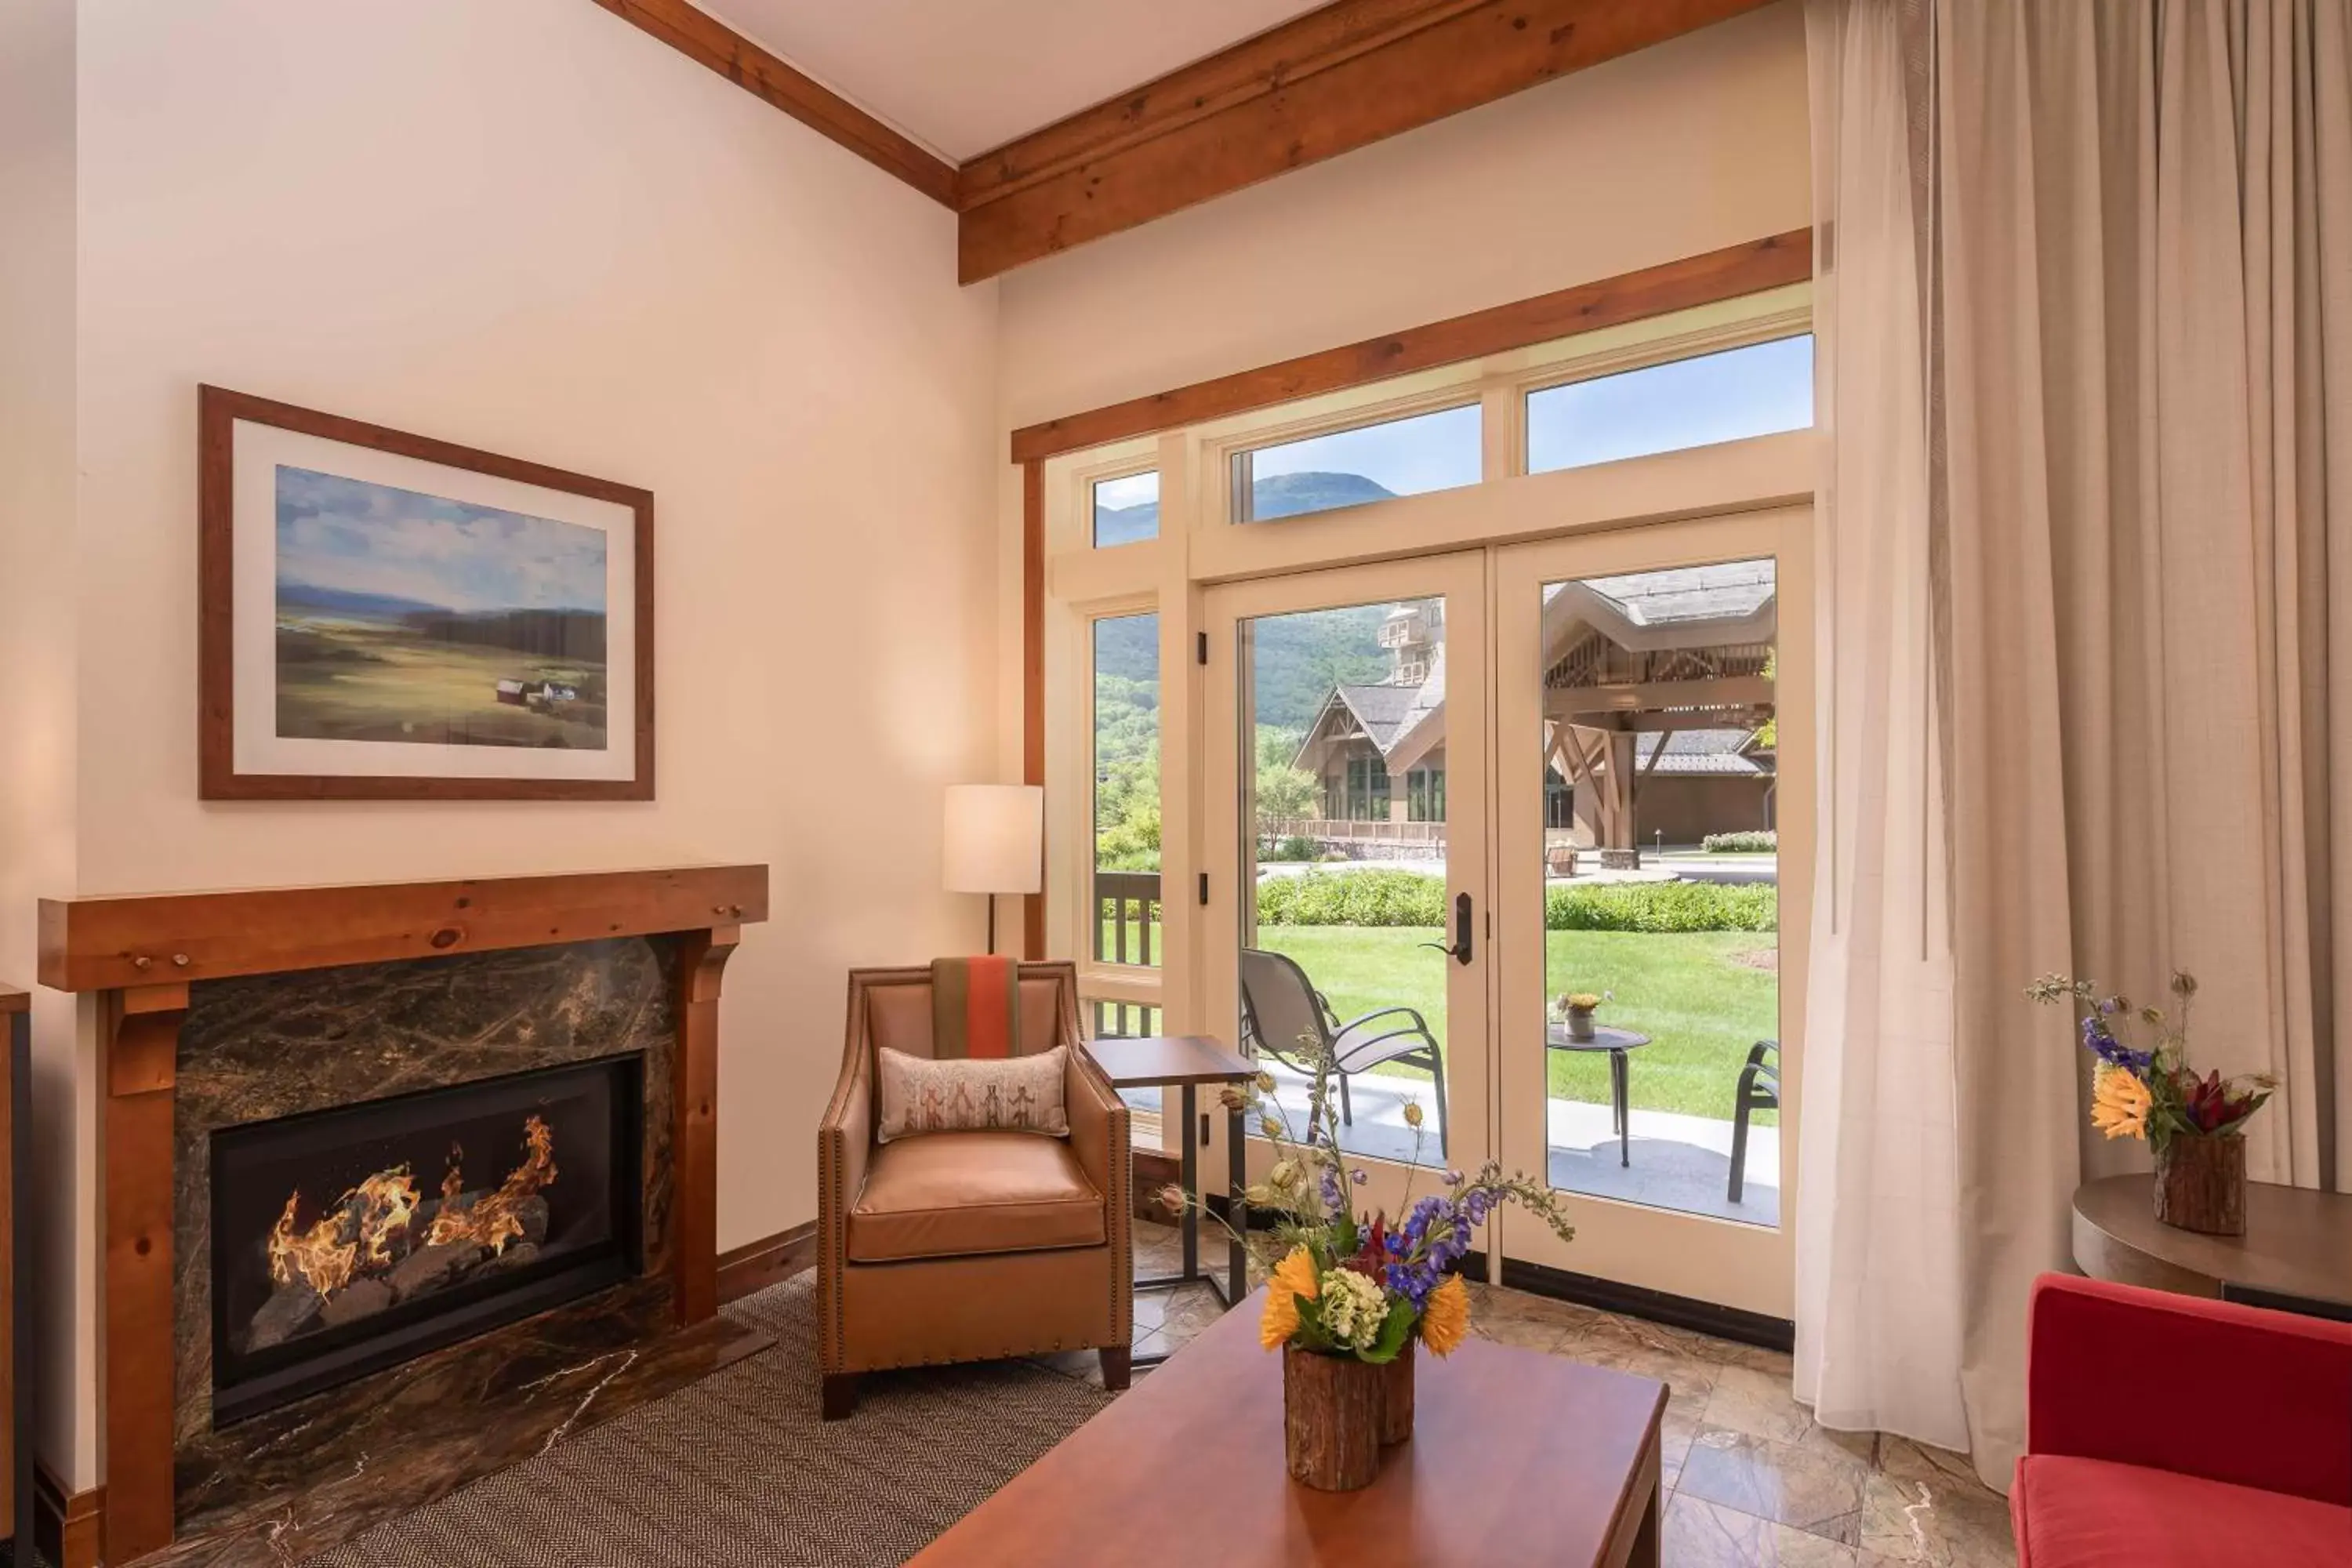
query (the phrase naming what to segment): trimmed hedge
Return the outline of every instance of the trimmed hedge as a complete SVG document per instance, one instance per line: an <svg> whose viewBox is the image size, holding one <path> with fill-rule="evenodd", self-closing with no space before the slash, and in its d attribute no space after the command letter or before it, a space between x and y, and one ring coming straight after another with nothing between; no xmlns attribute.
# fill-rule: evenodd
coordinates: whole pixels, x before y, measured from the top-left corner
<svg viewBox="0 0 2352 1568"><path fill-rule="evenodd" d="M1703 851L1716 853L1777 852L1777 832L1769 830L1745 830L1705 835L1700 842Z"/></svg>
<svg viewBox="0 0 2352 1568"><path fill-rule="evenodd" d="M1768 883L1722 884L1690 881L1596 884L1551 888L1546 895L1546 928L1552 931L1610 931L1670 933L1709 931L1772 931L1777 930L1777 885Z"/></svg>
<svg viewBox="0 0 2352 1568"><path fill-rule="evenodd" d="M1726 885L1675 881L1596 884L1551 888L1546 895L1546 928L1554 931L1613 931L1660 933L1731 931L1768 932L1777 930L1777 888L1770 884ZM1446 920L1444 879L1412 871L1384 869L1274 877L1262 879L1257 887L1258 921L1264 925L1443 928Z"/></svg>

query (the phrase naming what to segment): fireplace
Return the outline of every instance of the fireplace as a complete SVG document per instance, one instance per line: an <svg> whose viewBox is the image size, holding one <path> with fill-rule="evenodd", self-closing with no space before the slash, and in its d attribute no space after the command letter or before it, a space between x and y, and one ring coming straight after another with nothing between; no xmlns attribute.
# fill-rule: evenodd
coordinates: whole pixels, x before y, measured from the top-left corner
<svg viewBox="0 0 2352 1568"><path fill-rule="evenodd" d="M212 1421L217 1429L320 1390L635 1277L643 1268L641 1174L645 1098L641 1053L487 1079L214 1131L211 1134Z"/></svg>

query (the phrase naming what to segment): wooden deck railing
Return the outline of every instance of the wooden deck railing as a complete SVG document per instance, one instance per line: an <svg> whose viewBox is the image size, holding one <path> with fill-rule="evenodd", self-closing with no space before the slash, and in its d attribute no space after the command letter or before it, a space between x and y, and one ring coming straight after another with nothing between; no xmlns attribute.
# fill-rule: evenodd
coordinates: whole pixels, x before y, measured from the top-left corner
<svg viewBox="0 0 2352 1568"><path fill-rule="evenodd" d="M1444 822L1305 818L1277 819L1264 820L1259 826L1262 837L1276 840L1295 837L1333 842L1388 842L1419 844L1444 844L1447 835Z"/></svg>
<svg viewBox="0 0 2352 1568"><path fill-rule="evenodd" d="M1096 911L1094 957L1097 962L1150 967L1158 963L1155 949L1160 902L1160 877L1157 871L1097 871L1095 875Z"/></svg>

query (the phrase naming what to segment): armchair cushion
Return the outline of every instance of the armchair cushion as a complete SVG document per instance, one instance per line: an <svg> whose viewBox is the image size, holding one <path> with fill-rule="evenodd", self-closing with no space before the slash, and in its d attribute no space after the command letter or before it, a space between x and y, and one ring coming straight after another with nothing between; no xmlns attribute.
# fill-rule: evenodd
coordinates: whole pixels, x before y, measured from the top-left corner
<svg viewBox="0 0 2352 1568"><path fill-rule="evenodd" d="M1104 1199L1067 1142L1005 1131L956 1131L903 1140L876 1148L848 1221L846 1256L854 1263L881 1262L1104 1245L1107 1236Z"/></svg>
<svg viewBox="0 0 2352 1568"><path fill-rule="evenodd" d="M905 1137L956 1131L1002 1131L1064 1137L1070 1131L1065 1106L1066 1047L1034 1055L995 1058L929 1058L878 1047L879 1113L876 1142L885 1143Z"/></svg>
<svg viewBox="0 0 2352 1568"><path fill-rule="evenodd" d="M2124 1463L2060 1455L2032 1455L2020 1461L2012 1500L2021 1568L2069 1568L2094 1564L2134 1568L2284 1568L2352 1562L2352 1508Z"/></svg>

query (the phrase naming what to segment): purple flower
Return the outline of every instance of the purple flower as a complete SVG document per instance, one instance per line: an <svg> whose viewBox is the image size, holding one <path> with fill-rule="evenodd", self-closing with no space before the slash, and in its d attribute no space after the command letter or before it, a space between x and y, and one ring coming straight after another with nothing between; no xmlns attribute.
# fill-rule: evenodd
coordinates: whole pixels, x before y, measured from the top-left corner
<svg viewBox="0 0 2352 1568"><path fill-rule="evenodd" d="M1367 1184L1369 1179L1368 1173L1364 1170L1360 1168L1350 1172L1349 1178L1353 1184L1360 1186Z"/></svg>
<svg viewBox="0 0 2352 1568"><path fill-rule="evenodd" d="M2153 1062L2153 1052L2135 1051L2122 1043L2110 1030L2102 1013L2093 1013L2084 1015L2081 1026L2082 1044L2103 1060L2137 1075L2144 1076Z"/></svg>

